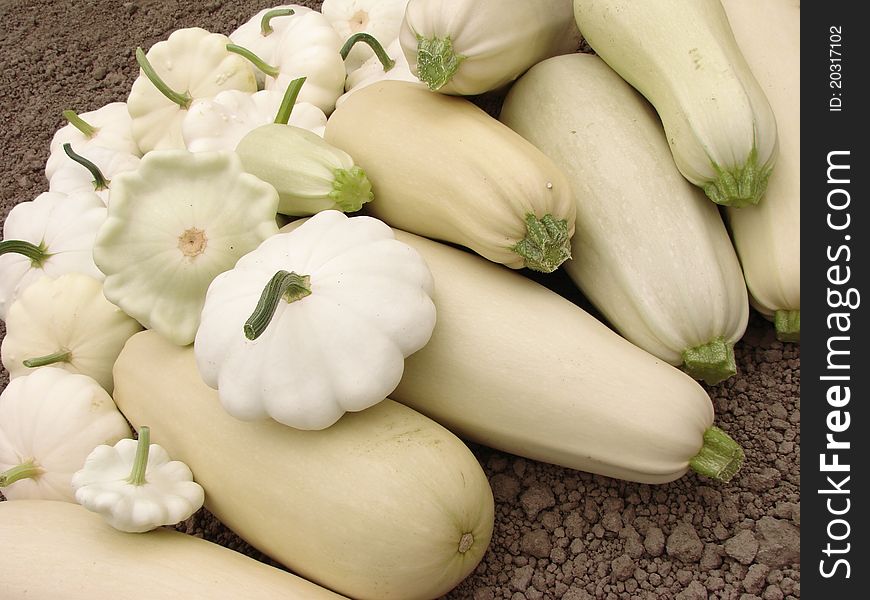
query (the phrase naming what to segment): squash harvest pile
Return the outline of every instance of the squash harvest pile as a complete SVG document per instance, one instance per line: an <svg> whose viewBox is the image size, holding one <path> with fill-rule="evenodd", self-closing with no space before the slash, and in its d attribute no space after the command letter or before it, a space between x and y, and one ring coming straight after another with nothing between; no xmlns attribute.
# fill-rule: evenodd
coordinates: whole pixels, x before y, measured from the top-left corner
<svg viewBox="0 0 870 600"><path fill-rule="evenodd" d="M45 167L47 191L14 207L5 220L0 248L0 316L6 324L1 359L11 378L0 399L0 540L18 559L0 569L0 597L63 597L65 576L107 563L126 572L124 581L95 577L83 583L85 597L435 599L455 588L479 565L491 542L496 505L488 478L467 442L583 472L644 484L665 484L694 471L708 486L727 485L746 458L733 433L718 427L708 389L736 374L735 350L754 308L771 322L780 341L800 343L798 74L787 59L797 39L776 46L760 41L761 18L799 19L791 0L772 0L763 12L750 0L324 0L320 9L284 4L263 9L226 33L186 26L134 54L139 72L126 100L88 111L66 110ZM203 507L286 572L168 529ZM607 324L544 284L561 269L605 319ZM57 547L68 557L46 578L33 559ZM498 119L479 106L493 97L501 103ZM778 51L787 54L778 70L764 66Z"/></svg>

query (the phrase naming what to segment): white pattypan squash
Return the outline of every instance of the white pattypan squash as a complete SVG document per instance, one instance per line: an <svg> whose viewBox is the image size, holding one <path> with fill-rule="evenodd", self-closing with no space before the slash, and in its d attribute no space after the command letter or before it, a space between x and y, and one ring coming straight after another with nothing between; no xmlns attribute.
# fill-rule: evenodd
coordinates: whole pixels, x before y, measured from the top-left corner
<svg viewBox="0 0 870 600"><path fill-rule="evenodd" d="M239 158L234 152L208 152L194 153L184 150L166 150L146 153L137 170L120 174L113 182L108 217L98 233L94 248L94 260L105 275L104 292L107 298L146 327L157 331L179 346L193 343L207 288L216 275L231 268L241 256L254 249L263 240L276 233L277 193L272 186L243 171Z"/></svg>
<svg viewBox="0 0 870 600"><path fill-rule="evenodd" d="M274 57L278 42L282 34L290 25L289 18L296 14L305 14L313 10L300 5L286 4L263 9L257 13L231 33L229 37L233 44L240 46L267 63ZM265 81L265 73L255 67L255 73L259 89L263 89Z"/></svg>
<svg viewBox="0 0 870 600"><path fill-rule="evenodd" d="M135 169L141 160L137 155L92 145L86 148L82 153L73 151L68 155L62 150L66 157L66 162L57 165L52 175L49 179L49 191L70 194L80 192L94 192L100 197L104 204L108 205L111 180L117 174Z"/></svg>
<svg viewBox="0 0 870 600"><path fill-rule="evenodd" d="M55 278L43 277L27 288L9 308L6 320L6 335L0 347L2 362L12 378L32 373L35 369L50 366L90 376L109 392L113 391L112 367L127 339L142 328L140 324L107 300L103 294L101 281L79 273L68 273Z"/></svg>
<svg viewBox="0 0 870 600"><path fill-rule="evenodd" d="M345 84L346 93L337 100L336 105L340 106L352 93L366 86L382 80L399 80L425 85L412 73L399 41L395 39L384 51L391 62L388 70L379 56L374 55L353 72L348 75Z"/></svg>
<svg viewBox="0 0 870 600"><path fill-rule="evenodd" d="M72 475L81 468L88 454L100 444L112 444L131 435L131 430L110 396L96 381L86 376L51 367L47 367L11 380L0 396L0 489L7 499L45 499L75 502L71 482Z"/></svg>
<svg viewBox="0 0 870 600"><path fill-rule="evenodd" d="M371 34L385 47L397 40L408 0L324 0L321 7L321 12L331 24L341 39L345 40L357 33L363 32ZM345 60L346 71L349 76L375 55L369 47L357 44L350 52Z"/></svg>
<svg viewBox="0 0 870 600"><path fill-rule="evenodd" d="M9 306L26 287L44 275L53 277L70 272L80 272L102 281L103 275L93 261L93 245L98 230L106 218L106 207L98 195L92 192L77 193L70 195L46 191L32 201L19 203L7 215L3 229L3 241L0 245L0 318L5 319Z"/></svg>
<svg viewBox="0 0 870 600"><path fill-rule="evenodd" d="M251 94L233 90L222 92L211 99L204 99L194 102L184 119L182 126L182 133L187 149L193 152L228 150L235 150L238 143L247 133L260 126L274 122L284 96L280 90L264 90ZM326 126L326 115L318 107L306 102L297 102L293 107L288 124L311 131L322 137Z"/></svg>
<svg viewBox="0 0 870 600"><path fill-rule="evenodd" d="M392 231L384 222L364 216L350 218L338 211L322 211L292 232L276 234L240 260L235 268L217 277L210 285L194 347L197 365L205 383L217 389L221 403L230 414L241 420L271 419L299 429L323 429L334 423L347 411L360 411L381 401L396 387L403 373L404 359L427 344L435 324L432 275L418 251L396 240Z"/></svg>
<svg viewBox="0 0 870 600"><path fill-rule="evenodd" d="M92 111L79 115L71 110L64 111L63 115L69 123L56 131L50 144L50 155L46 163L45 172L46 178L50 179L57 168L67 163L69 159L63 149L64 143L70 143L77 153L86 153L89 146L96 146L113 150L120 153L141 156L137 145L132 136L132 122L125 102L112 102Z"/></svg>
<svg viewBox="0 0 870 600"><path fill-rule="evenodd" d="M127 100L127 107L132 120L132 134L142 154L157 149L181 149L185 147L181 132L182 120L194 99L213 97L222 91L232 89L253 93L258 89L253 69L248 60L228 51L226 47L230 42L227 36L196 27L176 30L167 39L152 46L146 54L137 48L137 60L141 66L140 74L133 84Z"/></svg>

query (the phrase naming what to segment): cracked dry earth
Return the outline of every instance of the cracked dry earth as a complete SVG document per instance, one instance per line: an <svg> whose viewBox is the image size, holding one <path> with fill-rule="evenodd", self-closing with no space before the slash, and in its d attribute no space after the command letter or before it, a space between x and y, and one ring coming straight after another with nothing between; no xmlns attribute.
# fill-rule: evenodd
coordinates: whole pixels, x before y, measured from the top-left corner
<svg viewBox="0 0 870 600"><path fill-rule="evenodd" d="M727 486L690 474L671 484L654 486L623 482L528 460L478 446L471 446L489 477L496 500L496 526L491 547L474 573L446 597L455 600L589 599L776 600L799 598L800 466L800 346L777 342L768 323L754 314L745 337L736 347L739 375L708 389L717 412L717 422L746 450L746 466ZM61 111L70 107L82 112L125 98L138 71L133 55L136 44L147 48L178 28L192 25L227 34L260 9L274 4L261 1L93 1L68 3L28 0L0 1L0 147L3 153L0 198L3 218L15 203L30 200L47 188L43 170L52 133L62 125ZM268 562L203 509L177 528ZM559 289L568 289L563 278L552 278ZM584 303L574 292L570 299Z"/></svg>

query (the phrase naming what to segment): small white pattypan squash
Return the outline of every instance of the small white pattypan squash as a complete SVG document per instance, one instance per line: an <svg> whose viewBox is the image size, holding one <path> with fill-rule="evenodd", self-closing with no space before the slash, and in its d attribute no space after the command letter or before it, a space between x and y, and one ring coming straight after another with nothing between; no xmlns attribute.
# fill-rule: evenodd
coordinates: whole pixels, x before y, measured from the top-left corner
<svg viewBox="0 0 870 600"><path fill-rule="evenodd" d="M187 149L193 152L228 150L235 150L238 143L247 133L260 126L274 122L285 94L277 90L264 90L251 94L233 90L219 93L214 99L205 99L194 102L184 119L182 126L182 133ZM305 102L298 102L293 107L289 119L288 124L311 131L323 138L327 119L322 110L312 104Z"/></svg>
<svg viewBox="0 0 870 600"><path fill-rule="evenodd" d="M366 86L382 80L399 80L424 85L411 71L399 41L395 39L387 48L382 50L378 46L376 53L358 68L348 75L345 85L346 92L337 100L336 105L340 106L352 93Z"/></svg>
<svg viewBox="0 0 870 600"><path fill-rule="evenodd" d="M80 273L67 273L55 278L43 277L28 287L9 308L6 320L6 335L0 347L2 362L12 378L28 374L39 368L50 366L90 376L109 392L113 391L112 367L127 339L142 329L141 325L104 298L101 281Z"/></svg>
<svg viewBox="0 0 870 600"><path fill-rule="evenodd" d="M146 425L139 428L139 440L123 439L113 445L98 445L87 457L82 468L72 476L71 485L77 502L90 511L100 514L108 524L120 531L131 533L147 532L161 526L177 524L193 515L204 504L204 489L193 478L192 472L185 463L171 460L163 446L150 443L150 430Z"/></svg>
<svg viewBox="0 0 870 600"><path fill-rule="evenodd" d="M187 345L193 342L207 288L216 275L233 267L238 259L277 231L276 216L278 195L272 186L245 172L237 155L232 152L208 152L194 153L184 150L165 150L146 153L137 170L123 173L114 179L107 219L97 234L93 256L98 267L105 274L104 291L106 298L148 328L155 330L178 345Z"/></svg>
<svg viewBox="0 0 870 600"><path fill-rule="evenodd" d="M70 272L80 272L102 281L103 275L93 261L93 245L98 230L106 219L107 209L99 196L92 192L77 193L70 195L45 191L32 201L19 203L8 214L3 227L3 240L0 244L0 318L5 319L9 306L26 287L44 275L53 277Z"/></svg>
<svg viewBox="0 0 870 600"><path fill-rule="evenodd" d="M381 221L363 216L350 218L338 211L322 211L291 232L276 234L240 260L233 269L219 276L210 285L194 347L197 365L203 380L217 391L226 412L241 420L271 419L299 429L323 429L334 423L347 411L360 411L381 401L399 384L406 358L427 344L435 324L435 308L431 298L434 286L428 266L416 250L396 240L391 229Z"/></svg>
<svg viewBox="0 0 870 600"><path fill-rule="evenodd" d="M127 107L132 120L132 134L142 154L157 149L180 149L185 148L181 130L184 115L196 98L212 98L222 91L233 89L253 93L258 89L253 69L248 60L226 50L230 41L227 36L195 27L176 30L166 40L154 44L147 53L137 48L136 56L141 69L138 78L134 82L127 100Z"/></svg>
<svg viewBox="0 0 870 600"><path fill-rule="evenodd" d="M57 166L49 180L49 191L70 194L80 192L94 192L100 197L104 204L108 205L111 181L117 174L137 168L140 159L137 155L92 145L84 149L84 155L73 150L67 141L62 150L66 157L66 162Z"/></svg>
<svg viewBox="0 0 870 600"><path fill-rule="evenodd" d="M385 48L398 38L408 0L324 0L321 7L321 12L331 24L343 41L354 35L361 32L368 33L378 40ZM345 67L348 77L375 54L371 48L356 44L345 59Z"/></svg>
<svg viewBox="0 0 870 600"><path fill-rule="evenodd" d="M53 367L45 367L11 380L0 396L0 489L7 499L45 499L75 502L70 483L72 476L81 466L90 452L100 444L112 444L131 435L131 430L109 394L92 378Z"/></svg>
<svg viewBox="0 0 870 600"><path fill-rule="evenodd" d="M321 13L298 5L284 5L261 11L229 36L233 43L230 50L241 53L254 63L257 70L265 74L264 89L284 91L290 82L304 76L307 81L299 96L299 101L312 103L329 115L334 109L336 99L342 94L346 75L344 64L340 54L342 40ZM265 33L262 26L263 18L270 13L279 15L270 21L270 30Z"/></svg>
<svg viewBox="0 0 870 600"><path fill-rule="evenodd" d="M45 169L46 178L50 179L57 168L70 160L62 148L65 143L70 143L73 150L80 154L85 153L90 146L96 146L113 150L122 154L131 154L141 156L137 145L132 136L132 122L125 102L112 102L98 109L80 115L71 110L64 111L63 115L69 123L56 131L50 144L50 153Z"/></svg>

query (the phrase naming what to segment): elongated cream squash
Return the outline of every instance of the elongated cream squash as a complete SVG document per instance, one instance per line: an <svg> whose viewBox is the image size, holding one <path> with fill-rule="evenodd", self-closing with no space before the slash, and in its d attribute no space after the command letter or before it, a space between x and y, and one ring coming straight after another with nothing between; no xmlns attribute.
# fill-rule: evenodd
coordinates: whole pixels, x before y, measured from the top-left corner
<svg viewBox="0 0 870 600"><path fill-rule="evenodd" d="M411 409L388 399L362 412L349 413L325 431L300 431L272 421L245 422L234 419L222 409L216 392L203 383L196 368L192 347L175 347L155 333L147 330L130 338L115 366L115 398L120 409L135 426L149 425L153 442L162 445L173 457L186 463L206 492L206 508L256 548L303 577L335 591L358 599L435 599L455 586L476 567L489 543L493 525L493 498L486 477L473 454L452 433Z"/></svg>
<svg viewBox="0 0 870 600"><path fill-rule="evenodd" d="M777 155L776 122L768 101L741 53L719 0L574 0L575 17L581 33L597 54L653 104L662 120L678 168L689 181L701 187L715 203L742 206L758 203L763 194Z"/></svg>
<svg viewBox="0 0 870 600"><path fill-rule="evenodd" d="M778 337L784 341L799 341L800 336L800 0L722 0L738 43L769 99L777 119L780 143L780 151L777 166L769 180L764 202L745 210L728 208L727 215L734 242L740 257L752 304L764 316L774 321Z"/></svg>
<svg viewBox="0 0 870 600"><path fill-rule="evenodd" d="M294 575L208 541L165 528L142 534L121 533L104 522L100 516L72 503L43 500L18 500L0 503L0 544L8 553L0 570L0 597L11 600L21 598L36 600L90 600L102 598L165 600L195 599L224 600L339 600L341 596Z"/></svg>
<svg viewBox="0 0 870 600"><path fill-rule="evenodd" d="M562 266L608 321L627 339L670 364L683 367L692 377L714 384L736 373L733 344L742 337L748 321L749 305L740 264L718 210L699 189L686 181L675 167L660 122L652 107L599 58L588 53L555 57L539 63L516 81L504 103L500 119L547 154L567 174L577 201L576 233L572 241L572 259Z"/></svg>
<svg viewBox="0 0 870 600"><path fill-rule="evenodd" d="M365 207L368 213L399 229L465 246L488 259L515 268L526 267L550 273L570 255L570 238L574 230L575 206L567 180L553 162L530 143L464 98L433 94L421 85L400 81L380 81L352 94L328 120L325 139L349 153L368 175L376 198Z"/></svg>
<svg viewBox="0 0 870 600"><path fill-rule="evenodd" d="M724 432L713 425L714 409L704 389L687 375L625 340L573 303L528 278L454 247L397 230L396 237L421 252L436 281L434 300L439 317L429 344L406 360L403 378L391 397L435 419L465 439L528 458L621 479L646 483L665 483L679 478L690 469L727 482L742 465L743 450ZM286 225L282 230L292 230L298 222Z"/></svg>

